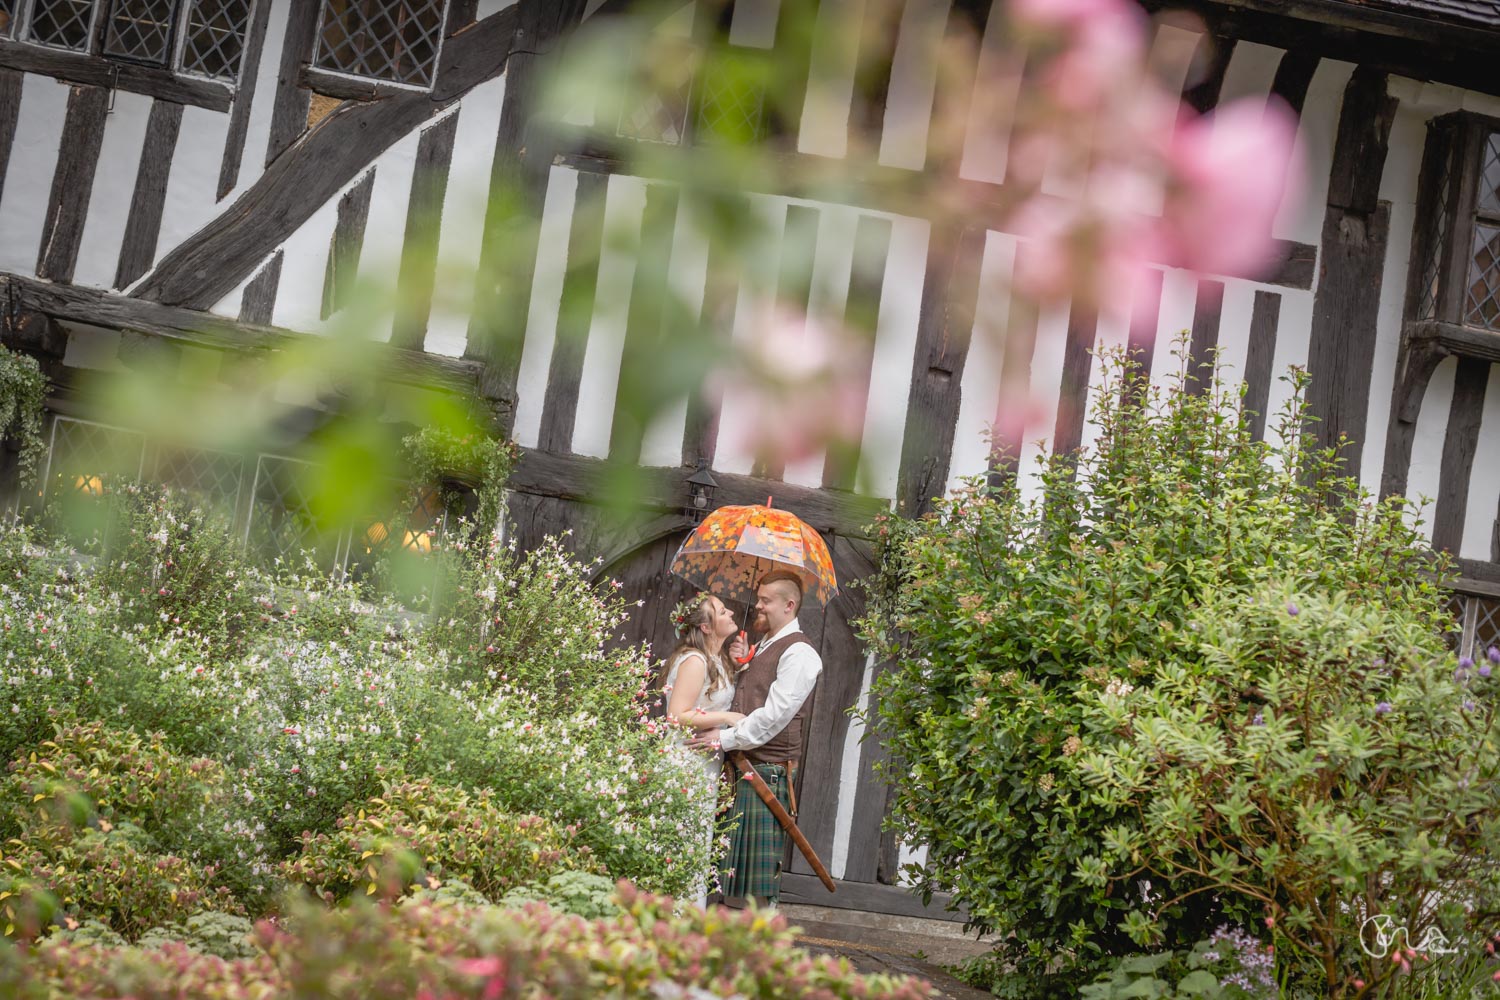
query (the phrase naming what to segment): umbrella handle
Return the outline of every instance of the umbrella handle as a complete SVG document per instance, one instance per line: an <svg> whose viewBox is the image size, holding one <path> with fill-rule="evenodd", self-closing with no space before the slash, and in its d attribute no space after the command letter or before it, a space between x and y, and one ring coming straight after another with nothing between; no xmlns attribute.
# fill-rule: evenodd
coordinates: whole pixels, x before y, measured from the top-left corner
<svg viewBox="0 0 1500 1000"><path fill-rule="evenodd" d="M757 645L749 645L746 655L742 658L734 658L735 662L742 666L749 663L755 656L757 652ZM739 637L742 641L747 639L747 633L742 629L739 634Z"/></svg>

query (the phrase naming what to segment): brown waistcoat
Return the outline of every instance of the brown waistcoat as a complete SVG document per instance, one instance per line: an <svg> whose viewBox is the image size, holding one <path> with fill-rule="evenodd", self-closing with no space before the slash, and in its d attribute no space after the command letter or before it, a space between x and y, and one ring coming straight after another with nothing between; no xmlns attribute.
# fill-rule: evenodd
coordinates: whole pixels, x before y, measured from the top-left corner
<svg viewBox="0 0 1500 1000"><path fill-rule="evenodd" d="M764 705L770 688L776 677L781 656L798 643L812 644L803 633L797 632L785 636L759 651L739 676L730 711L746 714ZM802 749L803 721L813 699L809 695L783 730L761 746L744 750L745 756L753 763L780 763L799 760Z"/></svg>

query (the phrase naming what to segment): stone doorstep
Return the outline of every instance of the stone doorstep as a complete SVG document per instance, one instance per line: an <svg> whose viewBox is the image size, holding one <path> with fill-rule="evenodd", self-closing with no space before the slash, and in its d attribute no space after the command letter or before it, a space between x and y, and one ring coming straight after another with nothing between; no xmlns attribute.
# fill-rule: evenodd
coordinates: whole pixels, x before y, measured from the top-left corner
<svg viewBox="0 0 1500 1000"><path fill-rule="evenodd" d="M858 972L916 976L932 983L936 996L953 1000L982 1000L991 994L962 984L940 966L957 964L989 951L993 938L964 934L958 922L899 916L790 903L777 908L799 930L798 945L813 953L846 958Z"/></svg>

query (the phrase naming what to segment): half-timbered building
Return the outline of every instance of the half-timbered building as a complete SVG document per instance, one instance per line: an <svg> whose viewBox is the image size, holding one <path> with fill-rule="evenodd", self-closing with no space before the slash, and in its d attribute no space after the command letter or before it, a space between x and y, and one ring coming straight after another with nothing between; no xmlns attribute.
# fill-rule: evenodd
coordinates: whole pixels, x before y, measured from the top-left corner
<svg viewBox="0 0 1500 1000"><path fill-rule="evenodd" d="M1456 555L1462 576L1454 595L1466 648L1500 641L1500 133L1500 1L1486 0L1185 0L1203 31L1159 20L1153 40L1161 64L1181 67L1184 99L1201 111L1233 98L1277 96L1296 111L1309 188L1279 213L1277 265L1254 277L1152 268L1114 312L1035 311L1007 300L1004 279L1029 246L981 219L962 225L852 193L835 203L772 189L746 192L786 241L813 247L808 310L838 316L856 308L877 317L859 478L832 458L758 468L735 428L751 416L734 402L685 404L648 429L638 447L646 494L629 533L594 531L589 492L610 452L622 347L634 333L629 302L645 256L669 260L669 279L732 337L751 321L733 289L704 288L713 245L700 245L667 179L641 175L608 151L623 142L688 143L713 115L760 116L755 96L728 90L706 69L683 75L684 99L606 121L582 107L551 129L536 128L538 77L581 21L619 15L624 0L0 0L0 265L5 343L41 358L49 380L49 461L64 463L107 451L155 472L151 443L131 429L106 425L74 389L78 374L169 352L243 352L321 333L344 307L357 277L410 292L383 333L415 375L482 396L524 453L511 485L509 530L525 544L562 529L643 601L632 636L661 640L676 588L664 569L690 522L688 478L702 466L719 481L715 504L778 499L827 535L843 581L872 570L864 525L893 504L909 513L976 473L1028 475L1036 455L1089 441L1093 348L1130 342L1130 313L1155 314L1155 335L1134 342L1157 381L1176 363L1162 346L1186 329L1194 359L1218 349L1254 413L1274 413L1290 391L1279 375L1295 364L1311 370L1310 403L1326 441L1348 435L1347 468L1374 493L1421 499L1432 544ZM849 172L943 170L980 197L1005 185L1004 131L976 110L959 157L932 157L933 39L958 28L979 32L975 86L992 81L991 0L908 0L873 100L857 99L836 39L815 36L809 64L783 68L819 82L797 121L779 122L794 158L849 160L851 129L879 140ZM873 769L883 752L846 710L867 704L874 672L850 625L862 610L860 593L850 590L805 623L828 664L811 721L801 822L843 889L828 898L796 859L787 897L895 912L923 911L894 885L905 848L879 829L887 795ZM479 206L496 179L512 179L540 219L526 279L500 288L478 277L500 250ZM245 523L280 504L276 454L241 460L204 456L184 472L232 499ZM780 12L815 0L729 0L726 44L778 56ZM1019 463L996 469L987 435L1003 390L1041 399L1018 442ZM519 350L495 351L485 333L498 297L525 324ZM698 0L658 24L691 40L705 27ZM862 8L861 0L821 0L820 26ZM566 283L597 307L559 310ZM640 234L632 246L602 240L606 225ZM573 209L597 195L604 215Z"/></svg>

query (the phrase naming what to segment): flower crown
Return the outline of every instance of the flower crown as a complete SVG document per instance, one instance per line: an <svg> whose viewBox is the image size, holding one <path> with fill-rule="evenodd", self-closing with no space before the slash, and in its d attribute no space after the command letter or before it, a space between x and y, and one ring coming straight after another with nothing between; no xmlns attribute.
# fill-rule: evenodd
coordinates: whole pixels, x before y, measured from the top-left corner
<svg viewBox="0 0 1500 1000"><path fill-rule="evenodd" d="M691 629L691 620L706 599L709 595L705 593L698 593L680 602L674 607L669 616L669 620L677 632L684 635Z"/></svg>

